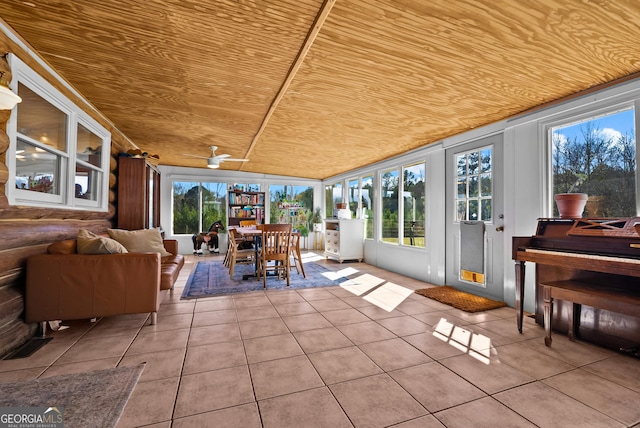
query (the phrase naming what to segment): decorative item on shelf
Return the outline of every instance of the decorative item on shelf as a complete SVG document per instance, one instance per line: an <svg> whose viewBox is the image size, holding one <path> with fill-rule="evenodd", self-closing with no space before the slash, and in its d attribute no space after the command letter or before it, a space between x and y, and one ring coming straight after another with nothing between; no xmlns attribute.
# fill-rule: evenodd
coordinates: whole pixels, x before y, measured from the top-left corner
<svg viewBox="0 0 640 428"><path fill-rule="evenodd" d="M5 76L8 72L0 69L0 110L9 110L13 109L16 105L22 101L22 98L13 92L9 87L9 81ZM5 53L1 58L6 61L8 54L9 53Z"/></svg>
<svg viewBox="0 0 640 428"><path fill-rule="evenodd" d="M581 218L588 198L588 195L584 193L562 193L554 195L554 199L558 208L560 218L568 218L570 219Z"/></svg>

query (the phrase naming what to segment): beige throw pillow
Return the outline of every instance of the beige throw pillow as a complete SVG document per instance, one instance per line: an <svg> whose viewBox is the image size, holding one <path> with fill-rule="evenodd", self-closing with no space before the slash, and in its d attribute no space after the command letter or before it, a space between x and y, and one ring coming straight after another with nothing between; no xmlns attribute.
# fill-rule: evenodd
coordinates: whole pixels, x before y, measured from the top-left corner
<svg viewBox="0 0 640 428"><path fill-rule="evenodd" d="M169 256L172 254L165 250L160 232L156 229L147 229L131 231L119 229L108 229L109 236L120 243L130 252L153 252L160 253L161 257Z"/></svg>
<svg viewBox="0 0 640 428"><path fill-rule="evenodd" d="M109 254L126 253L128 252L126 248L118 242L112 239L94 234L93 232L87 230L81 229L78 234L77 239L77 254Z"/></svg>

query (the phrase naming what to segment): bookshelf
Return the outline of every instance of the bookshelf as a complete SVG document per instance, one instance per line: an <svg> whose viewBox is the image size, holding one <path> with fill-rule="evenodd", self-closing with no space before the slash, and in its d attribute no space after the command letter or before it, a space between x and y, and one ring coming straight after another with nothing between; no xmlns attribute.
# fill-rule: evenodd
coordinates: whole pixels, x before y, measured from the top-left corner
<svg viewBox="0 0 640 428"><path fill-rule="evenodd" d="M228 226L238 226L242 220L255 220L258 224L262 224L264 222L265 210L265 192L247 192L230 190L228 193Z"/></svg>

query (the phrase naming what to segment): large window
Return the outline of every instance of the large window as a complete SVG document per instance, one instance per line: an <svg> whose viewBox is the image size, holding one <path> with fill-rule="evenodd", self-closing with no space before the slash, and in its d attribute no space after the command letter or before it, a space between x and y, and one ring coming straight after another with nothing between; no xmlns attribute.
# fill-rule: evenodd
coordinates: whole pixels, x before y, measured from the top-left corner
<svg viewBox="0 0 640 428"><path fill-rule="evenodd" d="M343 203L342 183L338 182L331 185L327 185L325 188L325 208L326 216L329 218L333 217L335 208L336 210L336 203Z"/></svg>
<svg viewBox="0 0 640 428"><path fill-rule="evenodd" d="M493 218L492 204L493 200L493 155L492 146L456 154L456 190L455 200L457 216L456 221L480 220L487 222L491 222Z"/></svg>
<svg viewBox="0 0 640 428"><path fill-rule="evenodd" d="M425 247L425 162L403 167L403 211L404 215L403 240L404 245L420 247Z"/></svg>
<svg viewBox="0 0 640 428"><path fill-rule="evenodd" d="M310 224L311 215L314 207L313 202L314 188L309 186L283 185L269 185L270 203L270 223L290 223L294 229L299 230L303 236L307 236L308 232L312 226Z"/></svg>
<svg viewBox="0 0 640 428"><path fill-rule="evenodd" d="M349 208L351 212L352 218L358 218L360 196L359 179L353 179L348 181L348 186Z"/></svg>
<svg viewBox="0 0 640 428"><path fill-rule="evenodd" d="M363 213L363 217L365 220L365 239L374 239L374 208L373 175L363 176L361 182L361 204Z"/></svg>
<svg viewBox="0 0 640 428"><path fill-rule="evenodd" d="M18 80L18 93L22 101L16 108L9 123L8 130L11 140L7 163L11 172L9 180L9 197L11 202L19 205L54 206L105 211L108 203L107 182L110 147L110 135L107 131L20 61L15 59L14 71Z"/></svg>
<svg viewBox="0 0 640 428"><path fill-rule="evenodd" d="M613 113L557 126L551 129L552 194L565 193L585 193L589 195L584 216L589 217L631 217L637 215L636 200L636 146L633 108L630 108ZM553 216L558 216L557 207L553 203Z"/></svg>
<svg viewBox="0 0 640 428"><path fill-rule="evenodd" d="M185 234L190 235L207 230L215 221L220 220L226 225L226 206L225 202L226 194L226 183L174 181L172 194L173 200L173 226L172 235L178 235Z"/></svg>
<svg viewBox="0 0 640 428"><path fill-rule="evenodd" d="M398 244L399 224L399 210L398 206L399 180L399 173L397 169L381 172L382 225L382 241L392 243Z"/></svg>

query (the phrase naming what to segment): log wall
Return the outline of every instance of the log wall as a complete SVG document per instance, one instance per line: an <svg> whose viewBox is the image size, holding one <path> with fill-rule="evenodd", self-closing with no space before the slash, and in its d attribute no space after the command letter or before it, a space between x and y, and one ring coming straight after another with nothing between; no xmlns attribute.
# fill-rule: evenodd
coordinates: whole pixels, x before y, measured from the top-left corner
<svg viewBox="0 0 640 428"><path fill-rule="evenodd" d="M6 124L12 112L0 110L0 358L13 349L19 346L35 334L37 329L36 324L25 324L23 320L26 259L30 256L46 252L46 247L56 240L74 238L80 229L87 229L97 233L101 233L114 226L117 201L117 157L119 153L134 148L130 141L110 123L90 109L70 91L52 76L33 58L4 34L0 32L0 55L6 52L13 53L35 70L103 126L110 131L112 140L109 181L109 212L99 212L17 206L10 206L5 191L9 173L6 163L6 152L9 146L9 138L6 133ZM5 71L7 80L11 80L9 64L0 58L0 70Z"/></svg>

